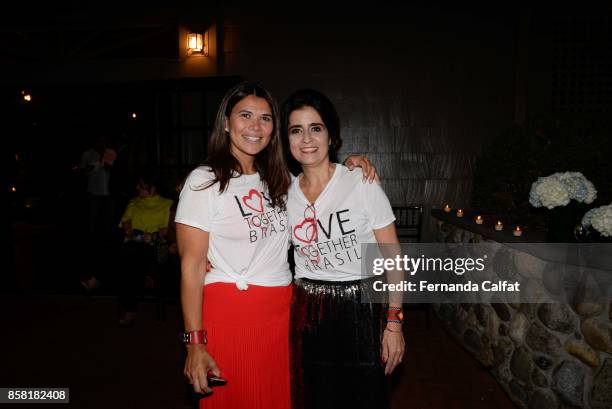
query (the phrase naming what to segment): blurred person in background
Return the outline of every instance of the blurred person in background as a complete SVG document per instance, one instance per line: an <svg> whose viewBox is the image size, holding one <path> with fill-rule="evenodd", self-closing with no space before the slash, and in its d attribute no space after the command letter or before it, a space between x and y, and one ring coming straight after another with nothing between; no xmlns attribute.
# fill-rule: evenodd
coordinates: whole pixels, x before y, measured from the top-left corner
<svg viewBox="0 0 612 409"><path fill-rule="evenodd" d="M171 238L170 225L173 200L162 197L158 192L159 186L158 178L154 175L144 174L138 177L136 187L137 196L129 201L120 222L120 226L124 234L124 241L121 248L120 256L121 272L118 281L118 300L121 316L119 320L120 326L131 326L135 322L137 307L136 297L143 286L150 288L155 285L154 280L158 279L156 272L169 250Z"/></svg>
<svg viewBox="0 0 612 409"><path fill-rule="evenodd" d="M114 220L112 199L109 187L111 169L117 156L116 152L108 147L108 138L104 135L99 135L95 138L94 145L83 153L81 158L80 169L87 176L86 199L86 209L88 246L86 253L89 257L85 263L90 264L83 267L85 271L80 283L88 293L101 285L97 277L100 273L100 261L104 259L105 249L112 241Z"/></svg>

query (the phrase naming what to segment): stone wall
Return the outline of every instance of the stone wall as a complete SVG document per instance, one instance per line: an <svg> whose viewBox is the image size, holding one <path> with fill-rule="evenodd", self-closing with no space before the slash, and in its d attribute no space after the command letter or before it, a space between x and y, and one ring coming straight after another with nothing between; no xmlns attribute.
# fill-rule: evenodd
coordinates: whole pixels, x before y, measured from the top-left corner
<svg viewBox="0 0 612 409"><path fill-rule="evenodd" d="M557 303L523 303L502 302L489 304L434 304L433 308L452 336L460 342L476 359L490 371L516 404L522 408L536 409L565 408L610 409L612 405L612 308L609 302L605 304L585 303L573 305ZM474 243L491 241L477 234L442 221L437 222L437 240L443 242L455 242ZM519 260L532 259L536 257L512 257L514 250L500 242L495 257L513 258L513 271L524 276L534 273L532 268Z"/></svg>

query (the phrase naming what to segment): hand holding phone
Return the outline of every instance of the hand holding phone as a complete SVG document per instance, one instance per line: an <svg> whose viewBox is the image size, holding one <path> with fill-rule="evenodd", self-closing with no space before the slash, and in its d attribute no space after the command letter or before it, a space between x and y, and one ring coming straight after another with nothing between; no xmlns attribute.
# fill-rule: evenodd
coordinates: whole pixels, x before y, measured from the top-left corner
<svg viewBox="0 0 612 409"><path fill-rule="evenodd" d="M212 371L209 371L207 375L208 386L211 388L214 387L223 386L227 384L227 380L216 376ZM195 393L198 399L206 398L214 393L211 389L209 392L203 393Z"/></svg>
<svg viewBox="0 0 612 409"><path fill-rule="evenodd" d="M207 375L208 385L211 387L223 386L227 384L227 380L220 377L218 377L211 371L209 371Z"/></svg>

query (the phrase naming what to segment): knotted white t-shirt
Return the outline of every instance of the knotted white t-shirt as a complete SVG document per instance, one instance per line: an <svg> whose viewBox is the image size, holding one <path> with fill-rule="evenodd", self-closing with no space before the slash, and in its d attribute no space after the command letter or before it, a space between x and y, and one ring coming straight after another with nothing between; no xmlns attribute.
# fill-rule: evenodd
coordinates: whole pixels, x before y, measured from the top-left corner
<svg viewBox="0 0 612 409"><path fill-rule="evenodd" d="M235 283L240 290L247 290L249 284L265 286L281 286L290 285L292 278L287 259L289 240L289 233L286 210L271 207L268 192L258 174L244 175L231 179L224 193L220 193L218 183L204 189L214 177L214 173L207 167L201 166L190 173L182 189L174 222L191 226L209 232L208 258L214 268L205 275L204 284L219 282Z"/></svg>

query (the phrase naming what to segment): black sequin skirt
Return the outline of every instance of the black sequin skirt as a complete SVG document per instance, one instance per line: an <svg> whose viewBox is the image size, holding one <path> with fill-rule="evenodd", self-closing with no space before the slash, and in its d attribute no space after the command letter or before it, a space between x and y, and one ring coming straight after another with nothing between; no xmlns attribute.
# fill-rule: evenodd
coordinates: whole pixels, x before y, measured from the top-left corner
<svg viewBox="0 0 612 409"><path fill-rule="evenodd" d="M359 408L384 409L389 407L389 392L387 379L384 373L384 365L381 360L381 343L383 327L383 305L371 302L367 288L371 288L370 280L343 282L318 281L298 278L293 294L290 329L292 382L292 399L294 409Z"/></svg>

